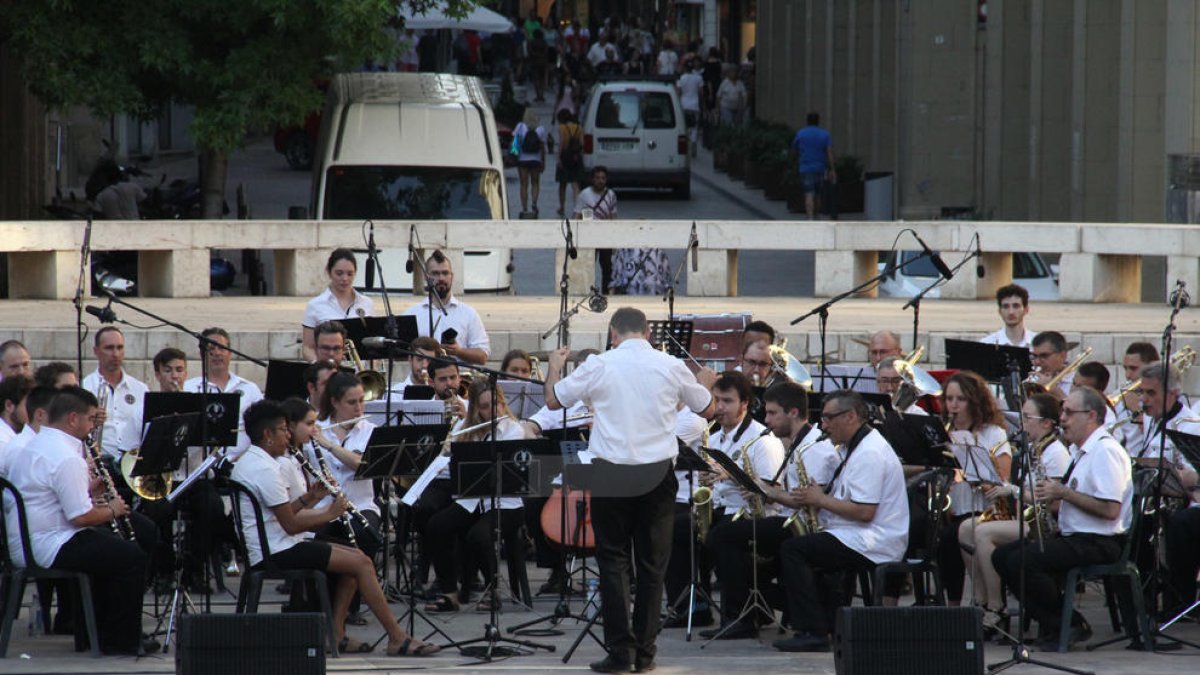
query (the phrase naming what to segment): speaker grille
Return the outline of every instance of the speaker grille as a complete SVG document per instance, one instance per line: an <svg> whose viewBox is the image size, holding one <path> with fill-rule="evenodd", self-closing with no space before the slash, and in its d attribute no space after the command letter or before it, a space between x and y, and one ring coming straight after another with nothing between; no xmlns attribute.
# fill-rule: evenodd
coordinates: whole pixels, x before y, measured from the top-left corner
<svg viewBox="0 0 1200 675"><path fill-rule="evenodd" d="M317 675L325 672L326 621L322 613L291 613L287 614L202 614L181 616L175 655L177 674L186 675Z"/></svg>
<svg viewBox="0 0 1200 675"><path fill-rule="evenodd" d="M981 613L977 607L919 607L897 608L875 607L850 607L840 609L837 616L833 647L836 672L840 675L862 675L870 673L887 673L891 675L964 675L983 672L983 647Z"/></svg>

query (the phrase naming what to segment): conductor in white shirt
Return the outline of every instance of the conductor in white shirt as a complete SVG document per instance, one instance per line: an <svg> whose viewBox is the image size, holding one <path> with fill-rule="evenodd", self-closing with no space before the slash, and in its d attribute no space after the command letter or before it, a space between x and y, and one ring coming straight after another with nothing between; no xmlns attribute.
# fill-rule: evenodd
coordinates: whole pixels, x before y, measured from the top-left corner
<svg viewBox="0 0 1200 675"><path fill-rule="evenodd" d="M705 417L711 417L714 407L710 390L717 373L705 368L693 376L682 362L650 346L648 321L642 311L626 306L613 313L608 327L613 349L587 360L564 379L562 372L571 349L563 347L551 353L544 387L546 404L552 411L590 399L595 419L589 449L595 456L596 480L591 508L595 537L607 658L589 665L596 672L644 672L654 667L655 641L659 629L665 571L668 564L677 480L671 466L679 448L674 434L679 403ZM636 589L631 623L629 590L631 565L636 567Z"/></svg>

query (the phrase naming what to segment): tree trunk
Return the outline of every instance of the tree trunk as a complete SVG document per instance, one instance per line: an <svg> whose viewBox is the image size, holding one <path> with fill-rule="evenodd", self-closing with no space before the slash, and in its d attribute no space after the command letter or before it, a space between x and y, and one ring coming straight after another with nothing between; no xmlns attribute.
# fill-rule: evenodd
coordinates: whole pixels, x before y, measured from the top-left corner
<svg viewBox="0 0 1200 675"><path fill-rule="evenodd" d="M201 195L201 212L200 217L204 219L220 219L224 216L225 194L225 186L227 181L228 167L228 152L209 149L201 149L198 154L198 178Z"/></svg>

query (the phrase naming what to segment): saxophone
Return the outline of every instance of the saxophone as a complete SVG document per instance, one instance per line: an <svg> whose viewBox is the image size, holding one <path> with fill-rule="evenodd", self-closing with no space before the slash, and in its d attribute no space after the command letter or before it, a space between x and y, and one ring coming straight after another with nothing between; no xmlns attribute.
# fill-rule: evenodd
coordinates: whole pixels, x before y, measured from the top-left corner
<svg viewBox="0 0 1200 675"><path fill-rule="evenodd" d="M1007 497L1000 497L992 502L979 516L979 522L1002 521L1014 519L1014 514ZM1007 437L991 447L988 452L997 476L1002 482L1004 479L998 461L997 450L1007 442Z"/></svg>
<svg viewBox="0 0 1200 675"><path fill-rule="evenodd" d="M758 476L754 468L750 453L748 448L764 436L772 432L767 427L758 435L744 443L732 456L736 462L740 456L743 471L753 480L757 480ZM756 520L761 519L765 514L765 506L761 498L752 495L747 501L747 505L740 508L732 517L732 521L735 522L744 517L750 517Z"/></svg>
<svg viewBox="0 0 1200 675"><path fill-rule="evenodd" d="M1028 536L1033 539L1043 541L1058 532L1058 525L1056 516L1047 505L1035 502L1027 507L1022 514L1027 524ZM1034 446L1031 459L1033 463L1034 484L1048 478L1044 466L1041 461L1043 452L1056 438L1055 434L1049 433Z"/></svg>
<svg viewBox="0 0 1200 675"><path fill-rule="evenodd" d="M697 539L701 542L706 541L707 534L711 526L713 517L713 495L712 488L702 485L695 490L692 495L692 501ZM707 449L709 442L712 425L706 425L701 441L700 455L707 460L709 459Z"/></svg>
<svg viewBox="0 0 1200 675"><path fill-rule="evenodd" d="M811 505L807 505L786 518L782 526L783 528L792 530L795 537L820 532L821 528L818 518L818 509ZM797 449L793 457L798 478L797 487L812 484L802 459L804 453L811 447L829 438L827 433L822 433L817 439Z"/></svg>

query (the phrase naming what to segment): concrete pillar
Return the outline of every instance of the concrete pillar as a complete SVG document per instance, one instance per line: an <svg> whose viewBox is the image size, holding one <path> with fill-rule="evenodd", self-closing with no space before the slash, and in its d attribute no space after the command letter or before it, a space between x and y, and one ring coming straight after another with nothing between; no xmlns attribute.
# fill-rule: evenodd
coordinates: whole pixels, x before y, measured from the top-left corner
<svg viewBox="0 0 1200 675"><path fill-rule="evenodd" d="M64 299L73 297L78 280L79 254L74 251L40 251L38 252L13 252L8 254L8 274L9 296L13 299Z"/></svg>
<svg viewBox="0 0 1200 675"><path fill-rule="evenodd" d="M597 267L596 262L595 249L589 249L579 248L577 259L568 261L567 271L569 279L569 294L573 297L578 297L589 294L592 286L597 285L596 278ZM556 289L561 279L561 275L563 260L565 253L563 247L555 248L554 280Z"/></svg>
<svg viewBox="0 0 1200 675"><path fill-rule="evenodd" d="M814 271L815 280L814 295L818 297L830 297L847 291L877 274L878 262L878 253L874 251L823 251L819 250L815 252ZM872 289L862 293L858 297L877 298L877 289Z"/></svg>
<svg viewBox="0 0 1200 675"><path fill-rule="evenodd" d="M721 250L711 250L699 249L698 254L698 272L688 271L688 295L694 297L730 297L738 295L738 253L737 249Z"/></svg>
<svg viewBox="0 0 1200 675"><path fill-rule="evenodd" d="M1063 301L1092 302L1134 303L1141 301L1141 260L1140 256L1108 255L1085 253L1063 253L1060 263L1060 287Z"/></svg>
<svg viewBox="0 0 1200 675"><path fill-rule="evenodd" d="M282 249L274 251L275 268L274 273L274 287L280 296L314 296L320 294L327 285L324 269L328 256L328 252L320 249Z"/></svg>
<svg viewBox="0 0 1200 675"><path fill-rule="evenodd" d="M141 251L138 255L138 294L143 297L208 297L210 293L210 255L208 249L185 249L187 250L149 251Z"/></svg>

